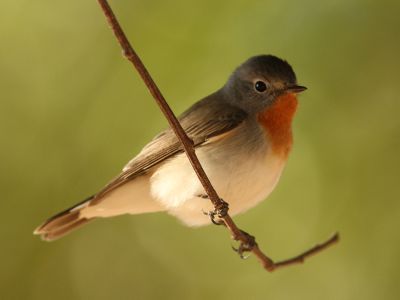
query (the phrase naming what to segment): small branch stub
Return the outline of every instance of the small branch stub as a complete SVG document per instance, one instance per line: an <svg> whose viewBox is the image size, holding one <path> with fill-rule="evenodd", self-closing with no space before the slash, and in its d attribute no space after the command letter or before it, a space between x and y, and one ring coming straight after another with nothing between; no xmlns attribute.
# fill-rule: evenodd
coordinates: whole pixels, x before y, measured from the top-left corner
<svg viewBox="0 0 400 300"><path fill-rule="evenodd" d="M314 247L307 251L293 258L275 263L266 255L261 251L253 236L238 228L228 213L229 209L228 203L221 199L218 195L197 158L192 140L188 137L157 86L139 57L134 50L122 29L110 6L106 0L98 0L107 20L123 51L125 57L131 62L138 72L176 135L182 144L185 152L205 191L208 197L213 204L215 208L213 212L208 213L213 223L219 225L223 224L230 232L233 239L239 241L239 246L236 250L242 259L245 252L252 252L258 259L266 270L272 271L285 266L301 263L307 258L327 248L337 242L340 239L338 233L323 243ZM216 216L220 220L214 220Z"/></svg>

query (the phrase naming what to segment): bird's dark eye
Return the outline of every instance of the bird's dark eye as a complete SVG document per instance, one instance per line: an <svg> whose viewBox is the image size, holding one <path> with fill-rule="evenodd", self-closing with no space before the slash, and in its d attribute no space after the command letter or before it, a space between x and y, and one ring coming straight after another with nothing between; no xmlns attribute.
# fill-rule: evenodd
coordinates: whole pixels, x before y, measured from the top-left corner
<svg viewBox="0 0 400 300"><path fill-rule="evenodd" d="M256 90L257 91L261 93L265 91L267 88L267 86L265 82L261 81L257 81L254 86Z"/></svg>

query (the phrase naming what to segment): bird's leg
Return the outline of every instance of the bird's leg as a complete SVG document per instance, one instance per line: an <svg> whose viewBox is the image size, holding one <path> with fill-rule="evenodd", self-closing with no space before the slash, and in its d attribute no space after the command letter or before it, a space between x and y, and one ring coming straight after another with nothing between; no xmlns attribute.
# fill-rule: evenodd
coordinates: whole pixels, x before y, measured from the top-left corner
<svg viewBox="0 0 400 300"><path fill-rule="evenodd" d="M240 241L239 247L238 248L232 247L233 250L239 254L240 258L245 259L248 257L246 256L244 256L244 252L251 252L252 250L257 244L255 240L255 237L242 230L240 230L240 233L244 236L246 241Z"/></svg>
<svg viewBox="0 0 400 300"><path fill-rule="evenodd" d="M239 229L241 237L240 239L238 236L235 239L240 241L238 248L232 247L233 250L239 254L240 258L245 259L248 257L243 255L246 252L251 252L254 247L258 245L255 240L255 237L244 231ZM208 212L204 212L204 214L209 216L212 223L216 225L226 225L223 219L228 213L229 209L229 204L222 199L220 199L220 203L215 209ZM205 199L209 199L208 194L202 194L197 196ZM216 217L218 218L216 221Z"/></svg>
<svg viewBox="0 0 400 300"><path fill-rule="evenodd" d="M204 212L204 214L209 216L212 223L216 225L225 225L224 221L221 219L227 215L229 208L229 204L222 199L220 199L220 205L218 205L215 209L208 212ZM206 194L202 194L197 196L200 197L204 199L209 199L208 195ZM218 218L216 221L216 217Z"/></svg>

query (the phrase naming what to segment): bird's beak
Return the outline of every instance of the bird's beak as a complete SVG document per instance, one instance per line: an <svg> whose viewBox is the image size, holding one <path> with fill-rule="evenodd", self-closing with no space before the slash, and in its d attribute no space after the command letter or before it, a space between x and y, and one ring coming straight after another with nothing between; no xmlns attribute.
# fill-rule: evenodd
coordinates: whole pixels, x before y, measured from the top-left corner
<svg viewBox="0 0 400 300"><path fill-rule="evenodd" d="M291 86L290 86L286 88L286 92L296 93L300 93L308 89L304 86L294 85Z"/></svg>

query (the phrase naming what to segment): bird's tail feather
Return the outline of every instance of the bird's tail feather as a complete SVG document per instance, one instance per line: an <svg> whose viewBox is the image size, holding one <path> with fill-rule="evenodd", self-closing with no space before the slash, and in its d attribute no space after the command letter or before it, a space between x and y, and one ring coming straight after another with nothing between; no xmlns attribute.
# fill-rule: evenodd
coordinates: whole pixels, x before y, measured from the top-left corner
<svg viewBox="0 0 400 300"><path fill-rule="evenodd" d="M40 235L43 240L50 241L57 239L67 234L90 221L92 218L88 219L80 216L80 211L89 204L90 200L92 200L95 196L91 196L83 201L55 215L47 220L41 225L35 229L34 234L36 235Z"/></svg>

